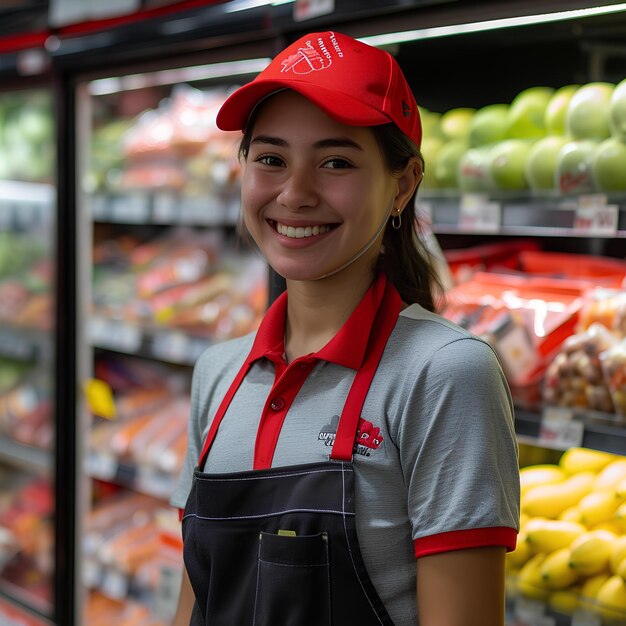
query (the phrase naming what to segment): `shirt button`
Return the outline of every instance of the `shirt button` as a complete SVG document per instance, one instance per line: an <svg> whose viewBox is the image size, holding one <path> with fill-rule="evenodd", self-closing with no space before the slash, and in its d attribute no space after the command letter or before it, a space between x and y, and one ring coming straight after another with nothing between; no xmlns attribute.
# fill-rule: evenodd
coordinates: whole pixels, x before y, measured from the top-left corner
<svg viewBox="0 0 626 626"><path fill-rule="evenodd" d="M285 400L284 399L279 397L272 400L270 404L270 408L275 411L278 411L284 408L285 404Z"/></svg>

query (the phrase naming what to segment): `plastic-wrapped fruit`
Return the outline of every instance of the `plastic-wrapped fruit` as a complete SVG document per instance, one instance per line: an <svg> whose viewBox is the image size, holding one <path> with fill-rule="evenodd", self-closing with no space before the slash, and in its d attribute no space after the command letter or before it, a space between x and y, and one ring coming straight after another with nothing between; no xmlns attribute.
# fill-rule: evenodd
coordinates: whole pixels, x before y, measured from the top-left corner
<svg viewBox="0 0 626 626"><path fill-rule="evenodd" d="M547 190L556 188L556 169L559 153L562 147L568 142L567 138L560 136L549 136L537 141L530 150L526 164L526 176L531 189L540 190Z"/></svg>
<svg viewBox="0 0 626 626"><path fill-rule="evenodd" d="M573 96L568 107L566 117L566 130L573 137L577 139L604 139L610 136L609 120L609 107L614 88L614 84L602 82L593 82L580 87Z"/></svg>
<svg viewBox="0 0 626 626"><path fill-rule="evenodd" d="M587 193L595 191L592 166L598 142L593 140L582 140L567 142L559 152L557 160L556 173L557 188L563 193Z"/></svg>
<svg viewBox="0 0 626 626"><path fill-rule="evenodd" d="M518 94L511 103L508 114L508 137L519 139L535 139L546 136L545 115L548 104L554 93L554 89L547 87L531 87Z"/></svg>
<svg viewBox="0 0 626 626"><path fill-rule="evenodd" d="M600 357L603 372L606 384L610 392L611 396L616 412L622 415L626 415L626 340L624 340L602 353Z"/></svg>
<svg viewBox="0 0 626 626"><path fill-rule="evenodd" d="M495 184L499 189L512 190L520 190L528 188L528 184L525 173L527 160L531 147L531 142L518 139L510 139L493 146L490 156L491 163L490 170L492 178Z"/></svg>
<svg viewBox="0 0 626 626"><path fill-rule="evenodd" d="M505 104L492 104L484 107L478 110L471 119L469 133L469 142L472 147L482 146L496 143L505 139L507 134L508 122L508 112L509 106Z"/></svg>
<svg viewBox="0 0 626 626"><path fill-rule="evenodd" d="M565 134L565 120L568 107L572 97L578 89L580 85L568 85L558 89L551 98L546 109L545 120L546 132L551 135L561 135Z"/></svg>
<svg viewBox="0 0 626 626"><path fill-rule="evenodd" d="M612 94L609 109L609 114L611 130L613 134L626 141L626 79L618 84Z"/></svg>
<svg viewBox="0 0 626 626"><path fill-rule="evenodd" d="M626 142L616 137L612 137L603 141L598 147L594 155L592 166L594 180L596 185L599 190L610 192L626 191Z"/></svg>

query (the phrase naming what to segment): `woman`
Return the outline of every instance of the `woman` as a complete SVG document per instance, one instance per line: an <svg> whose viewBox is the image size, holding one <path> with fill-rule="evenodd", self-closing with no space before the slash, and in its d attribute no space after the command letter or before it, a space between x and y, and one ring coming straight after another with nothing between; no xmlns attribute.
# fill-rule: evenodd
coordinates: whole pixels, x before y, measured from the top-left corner
<svg viewBox="0 0 626 626"><path fill-rule="evenodd" d="M254 81L235 92L221 108L217 124L224 130L242 129L242 208L245 224L269 264L286 279L287 291L269 309L257 333L210 348L199 360L194 373L188 456L173 503L182 509L185 571L176 625L278 626L341 625L501 626L504 622L504 554L515 547L519 490L511 398L491 347L435 314L434 274L413 230L412 201L423 174L420 119L415 100L396 62L389 54L336 32L308 34L287 48Z"/></svg>

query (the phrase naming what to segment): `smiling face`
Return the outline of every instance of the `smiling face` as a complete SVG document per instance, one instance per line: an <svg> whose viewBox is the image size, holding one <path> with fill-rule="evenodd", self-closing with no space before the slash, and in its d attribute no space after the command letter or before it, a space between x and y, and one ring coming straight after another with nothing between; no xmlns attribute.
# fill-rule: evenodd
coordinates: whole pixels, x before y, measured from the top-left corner
<svg viewBox="0 0 626 626"><path fill-rule="evenodd" d="M360 253L375 236L381 225L386 222L392 208L403 208L402 178L392 175L387 169L380 149L372 131L365 127L348 126L333 120L305 98L292 91L285 91L273 96L264 104L255 121L248 154L244 165L242 183L242 207L245 224L267 260L277 273L289 280L314 280L336 271ZM362 256L339 273L371 272L380 251L382 233Z"/></svg>

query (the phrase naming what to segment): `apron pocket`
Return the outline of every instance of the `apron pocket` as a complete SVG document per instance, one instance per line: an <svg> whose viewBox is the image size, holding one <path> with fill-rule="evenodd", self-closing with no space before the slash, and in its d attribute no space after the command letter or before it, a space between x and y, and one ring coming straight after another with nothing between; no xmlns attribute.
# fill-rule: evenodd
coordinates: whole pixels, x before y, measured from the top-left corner
<svg viewBox="0 0 626 626"><path fill-rule="evenodd" d="M330 572L328 538L326 533L308 536L286 536L262 532L259 538L257 581L255 600L255 613L253 626L331 626L330 611Z"/></svg>

